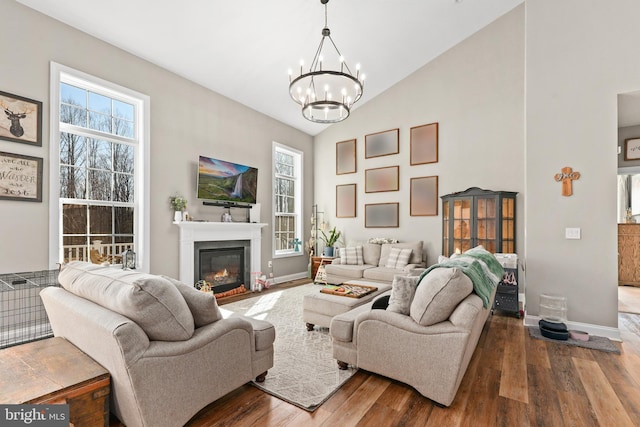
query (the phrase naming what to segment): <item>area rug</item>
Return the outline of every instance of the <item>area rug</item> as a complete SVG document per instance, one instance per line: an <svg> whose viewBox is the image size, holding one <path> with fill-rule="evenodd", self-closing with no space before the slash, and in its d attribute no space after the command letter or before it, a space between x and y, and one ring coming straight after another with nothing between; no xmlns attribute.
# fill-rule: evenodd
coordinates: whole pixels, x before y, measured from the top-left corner
<svg viewBox="0 0 640 427"><path fill-rule="evenodd" d="M314 331L308 331L302 319L302 302L305 295L319 291L321 287L313 284L306 284L278 291L274 290L259 296L220 306L220 308L226 318L236 313L268 321L275 325L276 339L274 345L274 364L263 383L251 383L256 387L270 394L306 410L314 411L347 381L358 370L350 367L346 370L339 370L336 361L332 355L332 346L328 328L316 327Z"/></svg>
<svg viewBox="0 0 640 427"><path fill-rule="evenodd" d="M567 340L556 340L545 337L541 335L539 327L535 326L528 326L527 328L531 337L554 343L562 344L587 348L591 349L620 354L620 350L606 337L592 336L589 337L589 341L583 341L570 338Z"/></svg>

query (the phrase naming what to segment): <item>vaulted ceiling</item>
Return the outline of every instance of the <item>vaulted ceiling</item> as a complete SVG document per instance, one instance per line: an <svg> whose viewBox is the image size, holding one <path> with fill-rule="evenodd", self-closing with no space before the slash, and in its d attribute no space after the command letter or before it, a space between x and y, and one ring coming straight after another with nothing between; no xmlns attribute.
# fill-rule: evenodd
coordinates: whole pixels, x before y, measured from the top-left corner
<svg viewBox="0 0 640 427"><path fill-rule="evenodd" d="M288 68L298 68L300 59L310 63L320 41L324 20L324 7L319 0L191 0L187 1L151 0L15 0L21 3L199 84L311 135L315 135L328 126L309 122L302 117L299 106L288 95ZM328 23L333 39L350 66L360 63L367 77L364 95L355 108L362 105L444 52L520 4L525 0L331 0L328 4Z"/></svg>

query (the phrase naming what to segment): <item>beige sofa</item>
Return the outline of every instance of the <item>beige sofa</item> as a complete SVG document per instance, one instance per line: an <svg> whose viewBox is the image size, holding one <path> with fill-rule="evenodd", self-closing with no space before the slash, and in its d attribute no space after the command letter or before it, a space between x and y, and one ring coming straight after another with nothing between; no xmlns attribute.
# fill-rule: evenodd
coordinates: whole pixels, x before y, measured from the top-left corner
<svg viewBox="0 0 640 427"><path fill-rule="evenodd" d="M329 264L325 266L326 278L327 282L333 284L341 284L347 281L361 279L383 283L391 283L396 275L401 275L416 274L417 269L421 269L425 267L425 262L423 258L423 241L414 241L416 242L378 244L374 243L366 243L351 245L354 247L362 246L362 264L355 263L347 264L343 263L343 259L339 256ZM400 268L391 268L387 266L390 254L393 248L410 249L411 253L408 263ZM340 252L346 249L340 248Z"/></svg>
<svg viewBox="0 0 640 427"><path fill-rule="evenodd" d="M476 285L460 268L439 266L430 268L423 277L402 277L402 281L414 281L415 295L411 296L410 303L404 303L404 312L390 311L392 305L398 306L394 299L398 277L393 283L392 289L381 296L390 295L390 306L386 309L372 309L373 301L333 318L329 327L333 343L333 355L342 369L346 369L347 364L392 378L413 386L419 393L441 405L448 406L452 403L470 361L491 308L501 267L493 267L495 273L484 279L491 280L492 290L482 298L475 293Z"/></svg>
<svg viewBox="0 0 640 427"><path fill-rule="evenodd" d="M107 369L111 376L111 410L127 427L144 426L156 427L183 425L206 405L256 377L258 381L263 380L267 370L273 366L274 326L267 322L241 317L223 319L214 297L169 278L80 262L64 265L59 276L60 288L49 287L40 293L55 335L64 337Z"/></svg>

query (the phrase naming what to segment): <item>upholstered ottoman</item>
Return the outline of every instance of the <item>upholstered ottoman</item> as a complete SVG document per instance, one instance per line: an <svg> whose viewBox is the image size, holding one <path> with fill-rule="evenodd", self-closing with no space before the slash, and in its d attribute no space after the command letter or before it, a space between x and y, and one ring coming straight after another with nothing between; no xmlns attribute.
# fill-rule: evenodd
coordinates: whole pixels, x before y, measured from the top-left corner
<svg viewBox="0 0 640 427"><path fill-rule="evenodd" d="M391 289L391 284L387 284L362 280L353 280L344 283L346 284L372 286L377 288L377 290L360 298L356 298L338 295L325 294L320 292L321 287L314 293L307 295L303 298L303 319L309 331L313 330L315 325L328 328L334 316L348 312L354 308L367 303L371 301L384 292Z"/></svg>

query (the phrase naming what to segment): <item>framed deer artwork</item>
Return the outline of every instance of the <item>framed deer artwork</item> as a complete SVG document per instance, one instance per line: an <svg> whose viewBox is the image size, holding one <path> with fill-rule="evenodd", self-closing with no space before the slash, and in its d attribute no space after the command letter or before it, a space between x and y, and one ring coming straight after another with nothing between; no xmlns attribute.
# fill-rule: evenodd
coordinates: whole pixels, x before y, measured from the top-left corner
<svg viewBox="0 0 640 427"><path fill-rule="evenodd" d="M0 139L5 140L38 146L42 146L42 102L15 95L0 91L0 133Z"/></svg>

